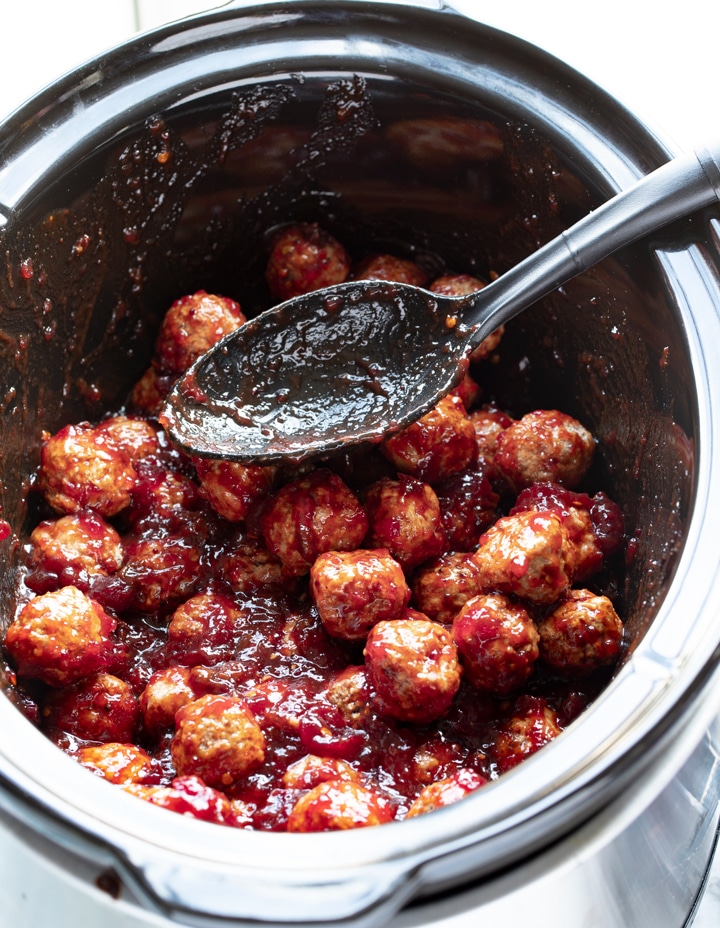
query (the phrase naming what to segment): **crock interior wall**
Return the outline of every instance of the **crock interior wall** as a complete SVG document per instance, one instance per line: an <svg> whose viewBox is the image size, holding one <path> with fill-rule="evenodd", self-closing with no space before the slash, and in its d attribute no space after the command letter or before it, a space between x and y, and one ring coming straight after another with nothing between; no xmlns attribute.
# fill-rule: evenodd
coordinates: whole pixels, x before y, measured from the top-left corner
<svg viewBox="0 0 720 928"><path fill-rule="evenodd" d="M1 234L6 267L0 282L0 361L4 370L0 446L2 450L2 514L24 540L37 515L25 476L36 468L42 433L119 408L148 364L159 320L173 298L202 287L237 298L250 315L268 303L262 279L266 231L284 220L317 220L345 242L357 258L368 247L414 256L434 269L499 274L599 201L590 181L573 173L565 149L473 100L460 100L395 79L369 77L367 97L343 74L350 115L340 120L335 104L319 119L329 78L306 75L301 81L289 77L263 87L265 102L275 93L277 106L261 106L251 86L237 101L225 90L175 107L160 120L151 120L69 170L50 170L43 200ZM669 584L690 506L693 444L694 388L681 324L647 247L638 245L573 282L513 323L504 339L498 363L486 365L480 376L487 394L518 415L534 407L557 407L578 416L599 438L600 452L592 486L604 486L623 507L636 555L624 573L618 596L632 642L640 638ZM501 160L431 167L408 164L385 139L386 126L400 119L451 114L493 120L503 132L505 152ZM13 613L13 570L2 578L2 619L6 625ZM295 152L276 146L278 129L297 140ZM6 541L9 564L17 564L20 548ZM253 138L264 120L271 128ZM220 132L230 145L223 155Z"/></svg>

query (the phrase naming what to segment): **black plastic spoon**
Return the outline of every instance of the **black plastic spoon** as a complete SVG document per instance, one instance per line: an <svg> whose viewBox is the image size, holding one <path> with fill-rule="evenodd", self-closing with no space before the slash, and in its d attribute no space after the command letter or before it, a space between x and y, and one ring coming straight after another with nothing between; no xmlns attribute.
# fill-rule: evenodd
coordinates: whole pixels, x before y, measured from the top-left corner
<svg viewBox="0 0 720 928"><path fill-rule="evenodd" d="M171 392L160 418L174 442L194 454L260 464L325 456L346 446L378 441L423 415L463 377L471 351L494 329L507 322L541 298L622 247L680 217L720 199L720 147L713 146L669 162L598 208L485 288L466 297L442 297L413 286L373 281L350 282L301 296L262 313L219 342L182 376Z"/></svg>

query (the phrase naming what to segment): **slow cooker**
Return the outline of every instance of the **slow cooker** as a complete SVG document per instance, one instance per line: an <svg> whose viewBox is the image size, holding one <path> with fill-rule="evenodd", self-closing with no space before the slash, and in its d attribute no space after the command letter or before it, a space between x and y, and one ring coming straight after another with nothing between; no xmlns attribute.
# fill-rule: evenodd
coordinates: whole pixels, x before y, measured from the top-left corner
<svg viewBox="0 0 720 928"><path fill-rule="evenodd" d="M673 153L631 113L582 76L536 48L449 9L344 0L295 0L223 7L140 36L72 72L16 111L0 129L0 234L4 259L0 288L2 515L14 531L3 543L2 617L5 628L14 613L16 570L35 514L27 493L44 432L118 408L148 363L160 316L175 296L202 287L243 294L252 311L264 231L289 218L316 220L353 238L466 268L506 269L597 204L665 161ZM629 552L617 589L629 633L626 653L609 687L563 735L518 768L462 802L411 821L344 833L285 835L224 829L155 809L92 777L45 739L15 707L11 686L1 700L0 811L17 850L5 860L6 886L22 885L31 866L37 883L12 899L14 924L78 922L123 925L416 925L462 918L532 920L538 926L686 925L702 890L718 827L717 722L720 582L714 516L720 506L716 467L720 392L713 352L720 341L719 211L707 209L610 258L526 313L508 332L496 375L518 397L580 415L600 441L602 468L625 514ZM407 145L408 125L441 125L448 117L458 125L492 124L503 146Z"/></svg>

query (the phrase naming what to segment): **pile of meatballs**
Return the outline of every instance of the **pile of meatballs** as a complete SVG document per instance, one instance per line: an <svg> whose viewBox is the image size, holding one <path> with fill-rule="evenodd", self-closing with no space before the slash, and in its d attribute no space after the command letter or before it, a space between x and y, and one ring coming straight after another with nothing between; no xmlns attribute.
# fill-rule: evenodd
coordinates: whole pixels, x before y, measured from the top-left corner
<svg viewBox="0 0 720 928"><path fill-rule="evenodd" d="M126 408L96 423L77 422L45 436L34 486L41 515L26 547L16 615L5 636L5 653L18 704L35 725L83 767L141 799L170 810L232 827L296 832L337 830L379 824L432 812L485 786L551 741L587 706L607 680L622 648L623 626L610 598L592 584L624 546L623 514L607 495L584 486L597 444L583 424L559 410L538 409L516 416L485 402L472 372L503 348L500 329L478 347L465 380L424 417L372 449L350 451L313 465L256 466L190 456L173 447L162 427L162 404L176 378L219 339L246 321L235 299L201 291L177 298L164 317L150 367L134 388ZM342 244L316 224L296 223L274 233L265 278L273 301L350 279L390 279L457 296L485 286L465 273L432 279L415 261L377 253L354 263Z"/></svg>

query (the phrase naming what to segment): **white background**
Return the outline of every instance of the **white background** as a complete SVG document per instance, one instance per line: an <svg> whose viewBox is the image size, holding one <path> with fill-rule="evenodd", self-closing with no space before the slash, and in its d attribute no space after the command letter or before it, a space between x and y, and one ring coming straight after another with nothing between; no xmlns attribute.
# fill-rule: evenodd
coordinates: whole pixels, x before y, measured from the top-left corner
<svg viewBox="0 0 720 928"><path fill-rule="evenodd" d="M672 3L654 0L491 0L454 0L452 6L468 15L522 37L560 57L621 100L676 149L687 148L720 135L720 70L718 50L720 35L720 0L684 0ZM38 90L79 63L144 29L222 4L217 0L3 0L0 58L0 119ZM433 0L418 0L429 6Z"/></svg>

